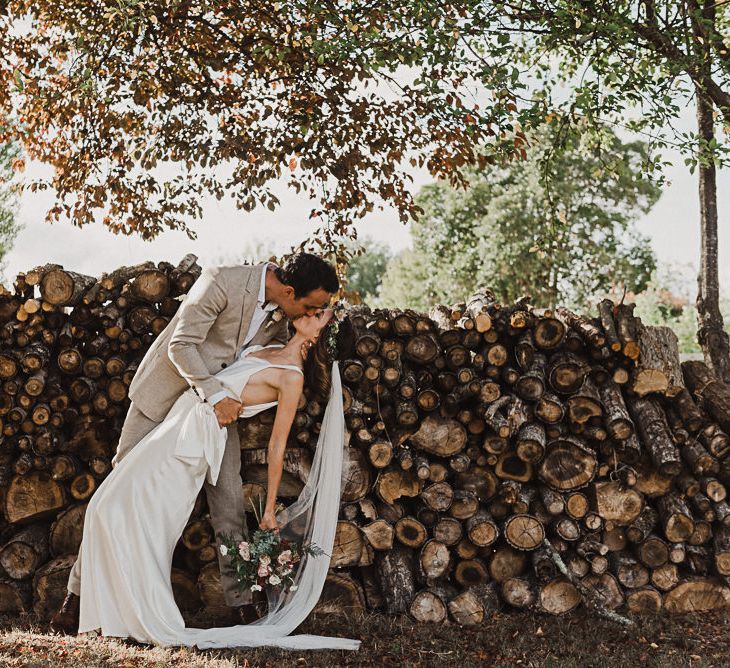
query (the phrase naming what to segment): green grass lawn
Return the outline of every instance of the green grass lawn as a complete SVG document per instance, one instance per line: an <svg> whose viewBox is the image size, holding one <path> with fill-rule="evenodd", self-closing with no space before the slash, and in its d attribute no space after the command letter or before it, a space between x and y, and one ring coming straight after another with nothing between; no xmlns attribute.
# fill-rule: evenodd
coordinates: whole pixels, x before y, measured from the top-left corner
<svg viewBox="0 0 730 668"><path fill-rule="evenodd" d="M459 668L475 666L532 666L569 667L638 666L649 668L730 666L730 611L674 617L664 616L636 618L636 627L627 630L579 610L564 618L525 613L502 613L480 627L461 627L452 623L435 625L415 624L409 617L370 613L363 615L311 615L296 632L354 637L363 640L360 651L292 651L267 648L205 651L152 648L114 639L56 636L31 616L23 619L0 617L3 631L0 635L0 666L29 666L41 668L112 667L126 668L176 666L183 668L251 668L261 666L310 666L319 668L341 666L453 666Z"/></svg>

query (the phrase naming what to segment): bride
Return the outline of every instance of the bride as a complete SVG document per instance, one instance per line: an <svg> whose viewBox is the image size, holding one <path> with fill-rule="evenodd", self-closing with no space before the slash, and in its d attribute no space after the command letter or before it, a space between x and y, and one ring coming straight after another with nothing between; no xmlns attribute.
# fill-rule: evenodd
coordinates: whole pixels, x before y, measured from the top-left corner
<svg viewBox="0 0 730 668"><path fill-rule="evenodd" d="M319 598L327 574L339 510L344 424L340 378L336 359L337 345L343 334L330 308L293 320L295 333L286 345L250 346L241 358L215 375L228 391L241 402L243 419L276 405L276 414L268 449L268 483L266 504L259 528L277 531L281 537L313 543L324 550L324 555L303 557L294 576L295 587L280 592L267 585L268 614L251 624L207 629L187 628L173 597L170 579L173 552L205 479L216 483L226 441L226 427L220 427L211 404L201 401L191 388L181 395L163 420L115 467L94 495L87 508L81 550L84 560L81 575L79 632L98 630L105 636L127 637L161 646L183 645L201 648L271 645L291 649L358 649L360 640L303 634L289 635L307 616ZM308 386L322 398L329 397L308 479L297 500L275 516L274 510L283 467L285 446L306 378Z"/></svg>

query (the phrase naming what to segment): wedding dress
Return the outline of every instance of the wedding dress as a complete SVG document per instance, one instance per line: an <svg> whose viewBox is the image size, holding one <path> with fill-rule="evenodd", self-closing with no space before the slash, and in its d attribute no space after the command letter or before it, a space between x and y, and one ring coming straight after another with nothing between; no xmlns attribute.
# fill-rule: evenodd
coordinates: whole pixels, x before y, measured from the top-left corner
<svg viewBox="0 0 730 668"><path fill-rule="evenodd" d="M308 478L297 500L277 515L281 538L310 541L324 550L324 556L303 556L294 575L295 591L280 591L266 586L269 614L251 624L205 629L187 628L174 599L170 579L173 552L205 479L215 484L226 442L227 429L219 427L212 405L200 401L191 388L180 396L161 423L148 433L112 471L90 500L86 513L82 544L83 560L81 576L79 633L99 629L104 636L128 637L162 646L181 645L201 647L274 646L290 649L358 649L360 640L306 634L288 635L305 619L319 599L328 570L339 510L344 430L344 420L340 377L336 361L332 366L331 391ZM249 378L264 367L300 368L292 365L276 364L248 355L263 346L250 346L239 359L215 375L237 400ZM244 407L244 419L275 405L277 401Z"/></svg>

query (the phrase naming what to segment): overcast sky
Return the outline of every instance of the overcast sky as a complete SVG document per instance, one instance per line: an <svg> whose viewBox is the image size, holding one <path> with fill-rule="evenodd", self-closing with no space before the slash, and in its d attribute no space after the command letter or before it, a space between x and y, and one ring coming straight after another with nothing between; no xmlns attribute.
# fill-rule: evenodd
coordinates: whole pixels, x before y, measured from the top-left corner
<svg viewBox="0 0 730 668"><path fill-rule="evenodd" d="M6 257L5 283L19 272L50 261L80 273L98 275L122 265L138 263L147 260L176 262L189 252L195 253L202 265L234 261L255 249L257 244L283 251L304 239L311 227L306 218L313 203L283 186L276 189L282 204L275 212L260 210L249 212L237 210L232 201L209 199L204 202L204 218L192 224L199 236L192 242L182 232L168 231L152 242L112 234L99 224L76 228L68 223L44 223L44 216L53 199L48 193L27 193L21 201L19 217L23 227L11 252ZM678 153L668 153L674 165L666 171L671 182L651 212L639 220L638 228L649 236L660 261L691 265L696 273L699 256L699 215L696 173L690 174ZM388 245L395 251L408 246L410 239L408 228L399 222L394 211L371 213L358 227L360 236L369 236ZM718 173L718 203L720 219L720 268L723 293L730 294L730 170L726 169ZM427 172L414 170L413 192L431 180ZM688 108L681 124L687 130L693 129L694 117L692 108ZM26 176L36 177L44 173L45 166L30 163ZM688 289L694 294L695 285L693 280Z"/></svg>

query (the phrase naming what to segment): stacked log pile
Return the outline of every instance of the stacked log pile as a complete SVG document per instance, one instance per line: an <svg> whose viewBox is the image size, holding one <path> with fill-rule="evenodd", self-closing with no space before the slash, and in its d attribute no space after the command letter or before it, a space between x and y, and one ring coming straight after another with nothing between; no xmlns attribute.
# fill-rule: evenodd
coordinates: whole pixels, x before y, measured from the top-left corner
<svg viewBox="0 0 730 668"><path fill-rule="evenodd" d="M716 381L701 362L680 363L675 335L666 327L644 327L630 304L599 303L596 317L537 308L526 298L502 305L489 290L481 290L463 304L436 307L429 313L354 307L349 315L356 337L340 363L348 431L340 515L330 571L319 609L366 608L409 613L417 620L477 624L502 606L563 614L586 602L611 610L682 612L730 604L730 498L730 388ZM12 290L0 295L0 496L5 511L0 532L0 609L49 613L60 601L80 538L86 502L107 474L128 404L126 389L146 349L167 324L200 271L191 255L176 266L165 263L125 267L97 280L50 265L19 276ZM174 554L172 580L180 607L187 612L203 607L214 616L228 614L220 589L214 538L202 494ZM280 497L295 498L306 481L325 406L305 389L287 447ZM266 492L266 444L273 420L273 409L240 423L244 494L252 500Z"/></svg>
<svg viewBox="0 0 730 668"><path fill-rule="evenodd" d="M667 327L645 327L633 313L634 305L601 301L596 317L581 316L561 306L553 311L533 307L526 298L511 305L500 304L489 290L482 290L460 305L434 308L428 316L410 311L353 311L350 316L358 337L342 367L349 438L349 469L332 565L350 570L330 582L350 604L410 613L416 620L478 623L502 605L563 614L585 601L606 611L624 607L635 612L665 609L674 612L721 607L730 604L730 521L727 489L730 482L730 391L699 362L680 363L676 336Z"/></svg>
<svg viewBox="0 0 730 668"><path fill-rule="evenodd" d="M201 272L194 255L188 255L177 266L164 262L122 267L98 278L82 275L51 264L18 275L11 291L0 287L0 498L4 514L0 526L0 611L28 610L32 603L43 616L57 606L81 539L85 504L111 469L111 460L129 404L127 390L144 353L173 316L180 304L178 297L187 293Z"/></svg>

